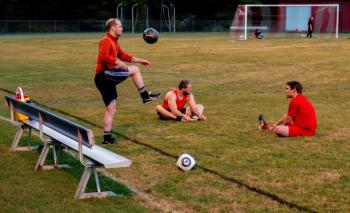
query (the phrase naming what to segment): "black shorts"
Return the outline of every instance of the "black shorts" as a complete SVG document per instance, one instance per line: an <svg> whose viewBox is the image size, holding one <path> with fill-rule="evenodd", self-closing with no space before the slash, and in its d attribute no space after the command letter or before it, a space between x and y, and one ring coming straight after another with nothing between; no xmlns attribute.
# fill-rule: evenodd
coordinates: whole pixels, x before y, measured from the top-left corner
<svg viewBox="0 0 350 213"><path fill-rule="evenodd" d="M166 120L166 118L162 116L158 111L157 114L158 114L160 119L165 120ZM184 108L178 111L182 112L181 113L185 114L186 110L186 108ZM169 109L165 109L170 112L172 111Z"/></svg>
<svg viewBox="0 0 350 213"><path fill-rule="evenodd" d="M116 85L117 85L122 82L128 78L129 74L127 69L123 69L117 68L119 69L108 70L99 73L95 75L95 79L94 79L96 87L97 87L101 94L104 102L105 106L108 106L110 102L118 98L116 87Z"/></svg>

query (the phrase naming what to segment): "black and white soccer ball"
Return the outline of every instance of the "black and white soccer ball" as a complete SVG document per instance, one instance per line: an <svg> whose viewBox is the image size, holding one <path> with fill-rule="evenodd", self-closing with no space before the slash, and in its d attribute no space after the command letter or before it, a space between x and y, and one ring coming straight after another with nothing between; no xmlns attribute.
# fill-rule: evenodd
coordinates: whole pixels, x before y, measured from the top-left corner
<svg viewBox="0 0 350 213"><path fill-rule="evenodd" d="M148 29L144 30L143 37L144 41L150 44L153 44L157 42L159 35L157 30L153 28L146 28Z"/></svg>
<svg viewBox="0 0 350 213"><path fill-rule="evenodd" d="M184 171L190 171L196 164L196 163L193 157L188 154L183 154L180 156L179 157L176 163L176 164L178 168Z"/></svg>

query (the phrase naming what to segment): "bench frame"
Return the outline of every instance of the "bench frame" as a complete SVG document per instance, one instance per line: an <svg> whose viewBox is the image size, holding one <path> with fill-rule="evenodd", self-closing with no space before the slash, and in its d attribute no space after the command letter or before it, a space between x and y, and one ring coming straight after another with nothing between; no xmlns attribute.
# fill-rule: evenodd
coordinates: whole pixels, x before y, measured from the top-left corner
<svg viewBox="0 0 350 213"><path fill-rule="evenodd" d="M62 147L67 150L70 149L74 151L79 153L79 159L81 163L84 167L84 170L74 196L77 199L98 198L102 198L112 196L122 196L115 193L111 191L107 191L101 192L100 184L98 174L96 168L102 167L104 166L86 156L86 161L84 158L83 150L83 146L85 146L82 135L79 128L77 131L78 139L78 151L72 148L65 145L59 141L54 139L46 132L44 132L45 125L41 115L39 111L39 122L38 128L29 121L16 121L14 118L14 114L17 112L12 102L17 100L10 97L6 95L7 102L8 102L11 114L11 120L13 125L18 126L16 133L11 146L10 151L15 152L30 151L37 150L37 147L30 146L30 142L32 137L32 129L38 131L38 135L40 139L43 143L43 147L38 159L35 167L35 171L42 170L51 170L57 168L71 168L67 165L63 164L62 165L58 164L58 156L56 150L58 147ZM86 187L92 173L94 174L95 181L96 185L96 192L85 192ZM29 129L29 137L28 146L22 147L18 146L25 129ZM44 165L49 152L50 147L52 149L54 164L52 165ZM94 137L92 131L89 129L87 129L89 144L94 145ZM129 159L130 162L128 166L132 163ZM39 107L35 106L35 107L40 109ZM119 167L125 167L124 165ZM23 114L23 112L19 112ZM55 132L59 134L59 132Z"/></svg>

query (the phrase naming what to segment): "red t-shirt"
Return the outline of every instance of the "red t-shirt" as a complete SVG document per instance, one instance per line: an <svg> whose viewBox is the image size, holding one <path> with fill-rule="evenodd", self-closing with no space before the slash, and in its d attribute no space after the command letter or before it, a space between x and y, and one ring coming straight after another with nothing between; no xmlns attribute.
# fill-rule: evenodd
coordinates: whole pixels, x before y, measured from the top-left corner
<svg viewBox="0 0 350 213"><path fill-rule="evenodd" d="M132 58L132 56L122 51L117 42L117 39L107 32L105 37L102 38L99 42L99 49L96 66L96 74L101 72L105 70L109 70L114 69L116 65L116 61L117 57L123 61L131 62Z"/></svg>
<svg viewBox="0 0 350 213"><path fill-rule="evenodd" d="M289 116L293 118L293 125L300 127L301 129L309 131L315 133L317 127L316 120L316 115L315 110L313 106L309 100L304 96L300 94L291 100L289 104L288 115Z"/></svg>
<svg viewBox="0 0 350 213"><path fill-rule="evenodd" d="M176 88L172 89L172 92L174 92L176 96L176 102L177 108L178 110L182 110L188 101L188 97L187 96L183 96L181 100L180 98L179 95L179 90ZM169 106L168 101L164 100L163 99L163 103L162 105L165 109L169 109Z"/></svg>

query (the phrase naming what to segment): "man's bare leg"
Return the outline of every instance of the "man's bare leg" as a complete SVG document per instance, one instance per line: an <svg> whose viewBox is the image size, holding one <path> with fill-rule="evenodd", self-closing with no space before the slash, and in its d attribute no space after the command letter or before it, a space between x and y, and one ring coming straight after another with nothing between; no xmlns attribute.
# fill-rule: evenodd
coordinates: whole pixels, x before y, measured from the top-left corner
<svg viewBox="0 0 350 213"><path fill-rule="evenodd" d="M114 98L114 100L110 102L108 106L106 108L104 114L104 129L103 144L111 144L115 143L115 139L112 136L112 125L114 116L116 112L116 101Z"/></svg>
<svg viewBox="0 0 350 213"><path fill-rule="evenodd" d="M136 66L130 66L128 67L129 75L132 79L136 88L139 89L143 87L144 87L144 82L140 71L138 67Z"/></svg>
<svg viewBox="0 0 350 213"><path fill-rule="evenodd" d="M186 115L187 115L191 117L195 115L197 115L190 109L192 108L188 107L186 109L186 113L185 111ZM204 106L201 104L197 104L196 107L197 107L197 111L201 114L202 114L204 110Z"/></svg>
<svg viewBox="0 0 350 213"><path fill-rule="evenodd" d="M176 120L177 116L176 118L176 115L175 115L164 108L160 105L157 105L156 108L156 110L163 118L171 120Z"/></svg>
<svg viewBox="0 0 350 213"><path fill-rule="evenodd" d="M106 108L104 114L104 131L106 132L110 132L112 129L112 124L114 116L116 112L116 100L112 100Z"/></svg>
<svg viewBox="0 0 350 213"><path fill-rule="evenodd" d="M151 92L146 90L144 86L144 82L139 68L136 66L129 66L128 69L129 75L132 79L136 88L137 88L143 100L143 103L147 103L151 101L152 100L159 98L161 96L161 92L157 93L151 93Z"/></svg>
<svg viewBox="0 0 350 213"><path fill-rule="evenodd" d="M289 127L284 125L280 125L276 126L270 129L272 131L281 136L283 136L288 137L289 135Z"/></svg>

